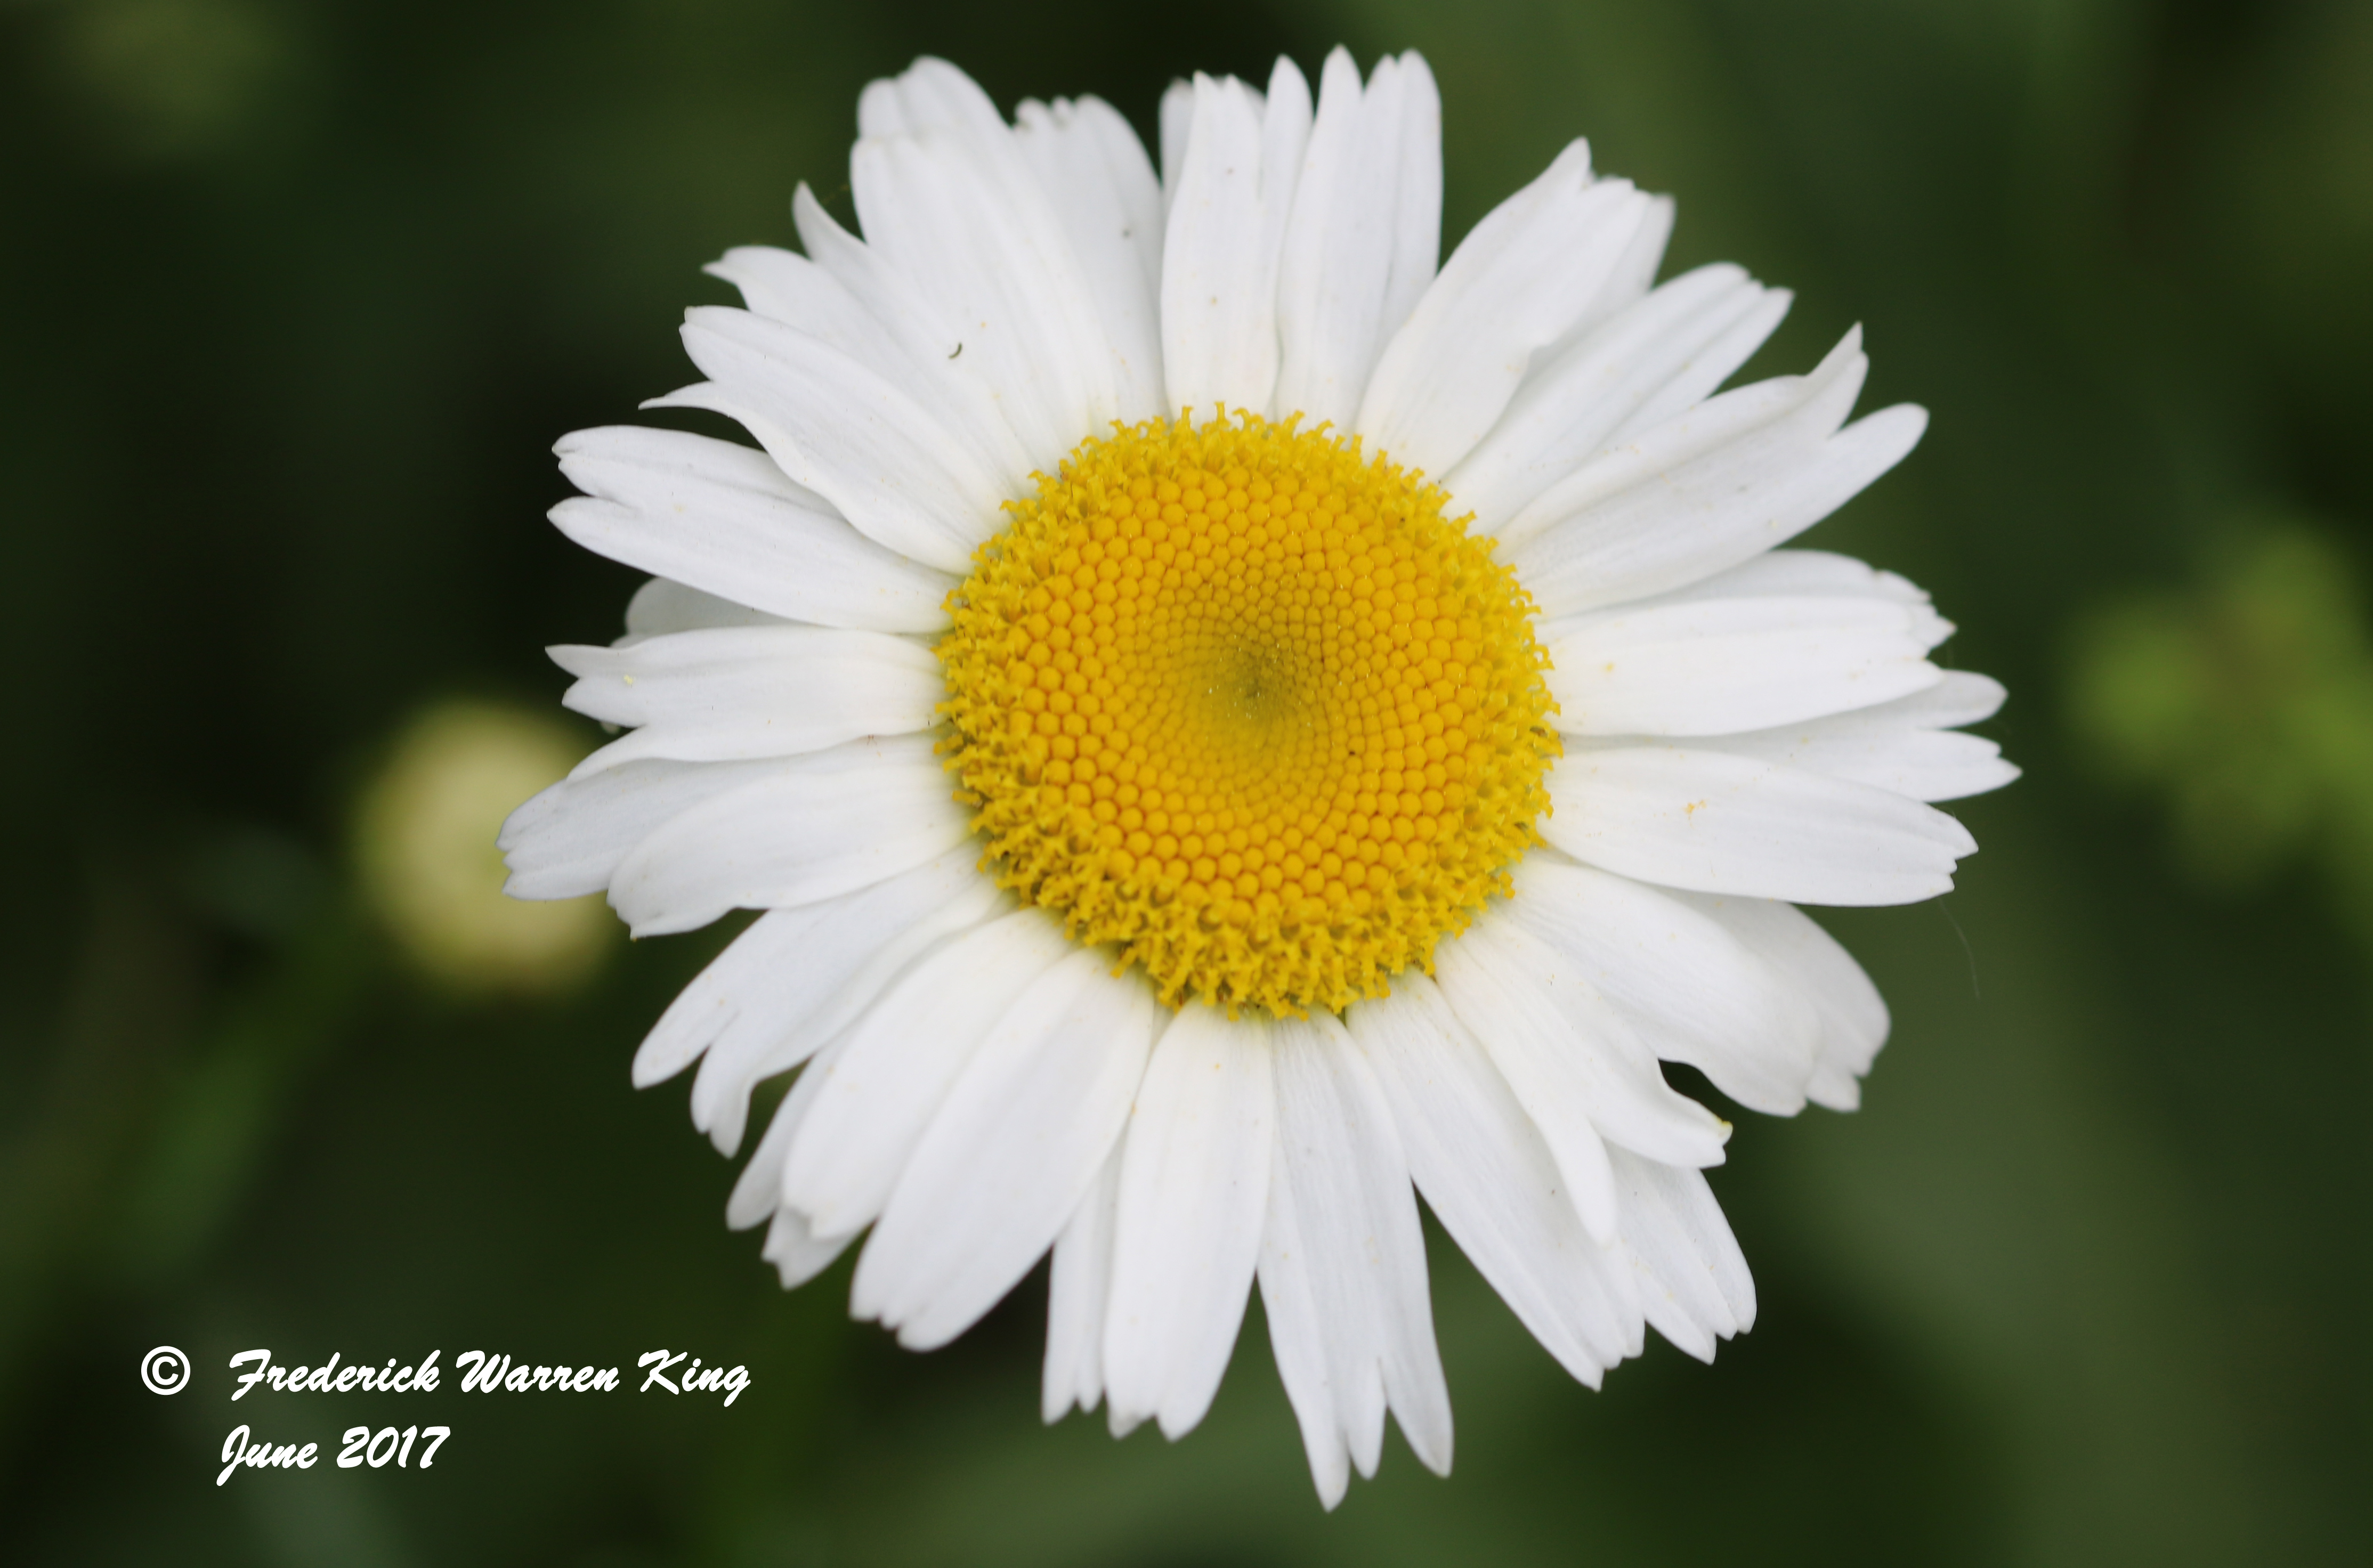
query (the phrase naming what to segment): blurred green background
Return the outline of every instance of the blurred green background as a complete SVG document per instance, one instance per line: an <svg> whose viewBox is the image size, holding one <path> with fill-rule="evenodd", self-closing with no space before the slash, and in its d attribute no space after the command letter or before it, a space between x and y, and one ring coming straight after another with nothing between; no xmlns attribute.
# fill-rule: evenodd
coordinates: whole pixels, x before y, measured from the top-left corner
<svg viewBox="0 0 2373 1568"><path fill-rule="evenodd" d="M2373 1102L2373 466L2363 460L2373 324L2373 6L2215 0L1211 0L1201 6L674 0L457 5L446 0L10 0L0 7L0 469L6 516L7 881L0 942L0 1554L18 1563L2278 1563L2373 1561L2367 1106ZM406 865L484 875L484 796L525 794L595 738L565 724L542 645L613 636L634 575L569 547L540 518L564 494L550 443L691 379L672 331L684 305L728 297L696 269L734 242L787 242L795 181L842 205L858 88L928 50L964 64L1000 99L1096 91L1145 127L1174 74L1318 60L1332 42L1427 53L1444 96L1450 240L1581 133L1604 167L1680 197L1671 268L1727 257L1799 292L1794 316L1748 374L1802 369L1857 319L1876 361L1866 408L1914 399L1935 415L1914 459L1810 538L1910 574L1965 628L1946 653L2012 688L1997 734L2028 778L1959 809L1984 847L1945 901L1834 921L1894 1004L1897 1026L1858 1115L1744 1121L1715 1182L1761 1284L1761 1321L1707 1369L1656 1341L1595 1396L1566 1380L1437 1234L1433 1288L1459 1428L1456 1473L1436 1481L1398 1445L1334 1517L1319 1512L1256 1316L1211 1419L1180 1445L1035 1418L1043 1275L952 1350L918 1358L845 1317L847 1267L789 1296L720 1213L732 1172L687 1126L682 1082L634 1094L625 1065L641 1031L727 932L627 946L604 919L463 914L405 941ZM606 1366L661 1344L754 1370L739 1402L471 1395L227 1401L228 1354L263 1344L284 1363L485 1349ZM455 1425L438 1469L213 1475L233 1423L294 1440L393 1420ZM153 1398L134 1367L160 1341L193 1353L194 1390Z"/></svg>

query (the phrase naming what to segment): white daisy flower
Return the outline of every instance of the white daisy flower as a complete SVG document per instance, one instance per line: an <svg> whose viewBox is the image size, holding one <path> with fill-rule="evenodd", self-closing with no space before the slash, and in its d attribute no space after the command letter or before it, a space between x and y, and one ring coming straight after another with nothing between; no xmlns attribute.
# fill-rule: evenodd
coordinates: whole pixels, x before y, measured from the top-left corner
<svg viewBox="0 0 2373 1568"><path fill-rule="evenodd" d="M651 574L614 646L556 648L573 708L628 731L514 815L503 835L516 895L555 899L602 890L639 936L765 911L660 1019L634 1063L638 1085L697 1066L691 1114L724 1153L742 1145L754 1084L802 1065L730 1200L789 1287L816 1275L864 1232L852 1305L918 1350L952 1340L1053 1251L1044 1413L1105 1403L1116 1433L1151 1419L1175 1439L1210 1408L1255 1284L1325 1504L1377 1465L1387 1409L1421 1462L1447 1471L1453 1422L1431 1320L1417 1193L1549 1352L1589 1386L1656 1330L1696 1357L1753 1320L1749 1271L1701 1173L1721 1161L1729 1124L1667 1084L1658 1060L1686 1062L1750 1109L1850 1108L1888 1025L1875 988L1796 904L1900 904L1942 893L1973 840L1929 802L1996 788L2016 772L1963 726L1994 712L2003 688L1925 658L1951 629L1910 582L1838 556L1781 548L1908 453L1925 415L1900 405L1848 424L1866 363L1853 333L1811 372L1716 392L1779 322L1789 298L1722 264L1654 284L1673 206L1594 170L1581 141L1483 221L1439 270L1439 102L1422 59L1385 59L1365 81L1338 49L1316 94L1281 60L1265 90L1200 76L1163 100L1162 172L1103 101L1024 102L1011 126L962 72L930 59L862 94L851 176L861 240L798 192L799 253L742 248L715 265L747 307L692 310L683 337L705 380L660 402L728 415L758 446L636 427L580 431L557 449L580 496L552 514L572 540Z"/></svg>

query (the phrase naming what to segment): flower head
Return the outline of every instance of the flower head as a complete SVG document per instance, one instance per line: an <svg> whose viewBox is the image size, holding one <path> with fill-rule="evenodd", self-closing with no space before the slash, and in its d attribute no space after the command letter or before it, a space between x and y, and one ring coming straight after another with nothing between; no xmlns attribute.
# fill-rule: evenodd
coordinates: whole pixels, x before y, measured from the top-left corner
<svg viewBox="0 0 2373 1568"><path fill-rule="evenodd" d="M1957 731L2000 705L1998 685L1927 661L1949 628L1904 580L1835 556L1779 548L1897 462L1925 424L1907 406L1847 423L1866 366L1853 333L1811 373L1717 392L1779 322L1788 298L1723 265L1654 283L1672 206L1594 171L1580 142L1479 225L1438 272L1439 108L1422 60L1387 59L1365 80L1338 50L1316 96L1286 61L1262 90L1201 76L1164 99L1161 177L1126 123L1097 99L1023 104L1011 125L960 71L929 59L863 94L851 173L861 241L801 190L793 206L805 252L737 249L716 266L747 308L693 310L684 337L706 380L660 402L728 415L757 445L631 427L578 433L558 449L580 496L553 514L579 543L651 573L614 647L557 649L574 708L631 730L515 814L503 837L521 897L607 892L638 935L691 929L738 907L766 911L662 1015L635 1061L646 1085L695 1064L694 1121L732 1153L760 1080L801 1068L733 1191L729 1219L758 1225L787 1287L812 1278L864 1232L853 1306L924 1349L957 1336L1053 1250L1045 1413L1106 1402L1116 1432L1151 1419L1175 1438L1209 1408L1255 1282L1323 1499L1376 1466L1388 1408L1425 1464L1448 1469L1452 1422L1431 1322L1417 1193L1559 1361L1591 1386L1654 1328L1700 1357L1753 1319L1748 1270L1701 1172L1721 1161L1729 1124L1667 1084L1658 1061L1687 1062L1749 1109L1849 1108L1888 1029L1885 1007L1854 962L1792 903L1890 904L1941 893L1971 840L1929 804L2014 778L1991 743Z"/></svg>
<svg viewBox="0 0 2373 1568"><path fill-rule="evenodd" d="M1069 935L1142 969L1167 1007L1196 1000L1300 1016L1388 992L1392 976L1428 963L1437 940L1464 928L1537 838L1548 765L1558 750L1528 601L1484 541L1443 517L1444 492L1350 441L1243 414L1233 420L1151 421L1091 439L1013 515L956 595L955 627L940 644L957 766L999 881L1063 919Z"/></svg>

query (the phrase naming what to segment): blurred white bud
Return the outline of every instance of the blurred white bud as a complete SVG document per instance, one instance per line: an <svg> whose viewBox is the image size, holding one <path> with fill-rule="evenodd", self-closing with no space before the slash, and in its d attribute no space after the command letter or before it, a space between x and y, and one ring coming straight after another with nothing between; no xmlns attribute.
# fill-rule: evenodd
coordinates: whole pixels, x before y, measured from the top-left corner
<svg viewBox="0 0 2373 1568"><path fill-rule="evenodd" d="M495 837L515 804L567 774L584 749L580 737L540 714L492 703L456 700L437 705L416 717L402 733L360 799L357 822L359 868L364 896L415 965L432 980L452 991L548 994L568 989L590 976L615 941L616 922L598 897L529 904L503 896L505 871Z"/></svg>

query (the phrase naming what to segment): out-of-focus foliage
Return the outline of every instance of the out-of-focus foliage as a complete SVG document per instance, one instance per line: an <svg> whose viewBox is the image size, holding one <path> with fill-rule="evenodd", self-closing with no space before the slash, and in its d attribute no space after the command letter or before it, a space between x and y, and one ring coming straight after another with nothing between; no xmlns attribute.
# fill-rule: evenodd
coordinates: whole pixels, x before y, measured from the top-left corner
<svg viewBox="0 0 2373 1568"><path fill-rule="evenodd" d="M2103 770L2122 783L2150 786L2167 797L2185 862L2208 882L2230 885L2261 878L2284 862L2311 858L2337 882L2338 907L2373 940L2373 638L2352 562L2319 534L2297 526L2278 524L2227 544L2195 589L2141 593L2108 605L2080 625L2070 694L2070 723L2097 745Z"/></svg>
<svg viewBox="0 0 2373 1568"><path fill-rule="evenodd" d="M255 111L287 88L281 78L297 68L287 18L251 0L88 0L63 9L54 37L61 75L84 99L92 134L123 156L138 161L184 161L221 156L248 130Z"/></svg>
<svg viewBox="0 0 2373 1568"><path fill-rule="evenodd" d="M2334 910L2367 908L2362 708L2373 470L2360 460L2373 306L2373 6L2357 0L1218 0L1193 10L1059 0L860 7L806 1L23 0L0 9L0 464L7 483L10 873L0 938L0 1503L11 1562L484 1563L2357 1562L2373 1535L2373 1355L2357 1327L2373 1283L2364 949ZM1316 63L1332 42L1425 50L1444 86L1451 238L1582 133L1603 168L1680 198L1672 268L1728 257L1797 292L1795 313L1748 375L1800 370L1859 320L1876 359L1867 405L1913 399L1935 415L1922 450L1808 540L1909 574L1964 628L1946 653L2011 686L1997 732L2027 777L1958 810L1985 847L1942 905L1833 919L1888 995L1897 1026L1858 1115L1740 1120L1716 1186L1759 1276L1761 1319L1706 1369L1656 1343L1595 1394L1567 1381L1451 1248L1436 1245L1433 1288L1459 1429L1455 1475L1437 1482L1397 1448L1333 1517L1316 1509L1256 1311L1212 1417L1183 1443L1035 1422L1040 1281L947 1352L917 1358L846 1319L847 1267L789 1296L719 1212L733 1173L685 1123L684 1084L629 1090L633 1045L725 932L623 945L573 987L454 989L404 956L353 845L419 713L451 692L547 714L566 683L538 650L611 635L635 579L550 531L553 440L691 378L671 333L684 305L727 298L697 267L734 243L787 242L797 181L842 210L858 88L926 49L963 63L1001 100L1095 90L1145 128L1176 73ZM606 1366L663 1344L754 1372L730 1411L650 1396L227 1402L228 1356L263 1344L286 1363L482 1349ZM396 1419L455 1426L438 1468L213 1477L240 1420L315 1440ZM170 1399L140 1389L138 1357L161 1341L191 1352L199 1382ZM2309 532L2229 521L2267 499ZM520 794L567 762L520 764Z"/></svg>

